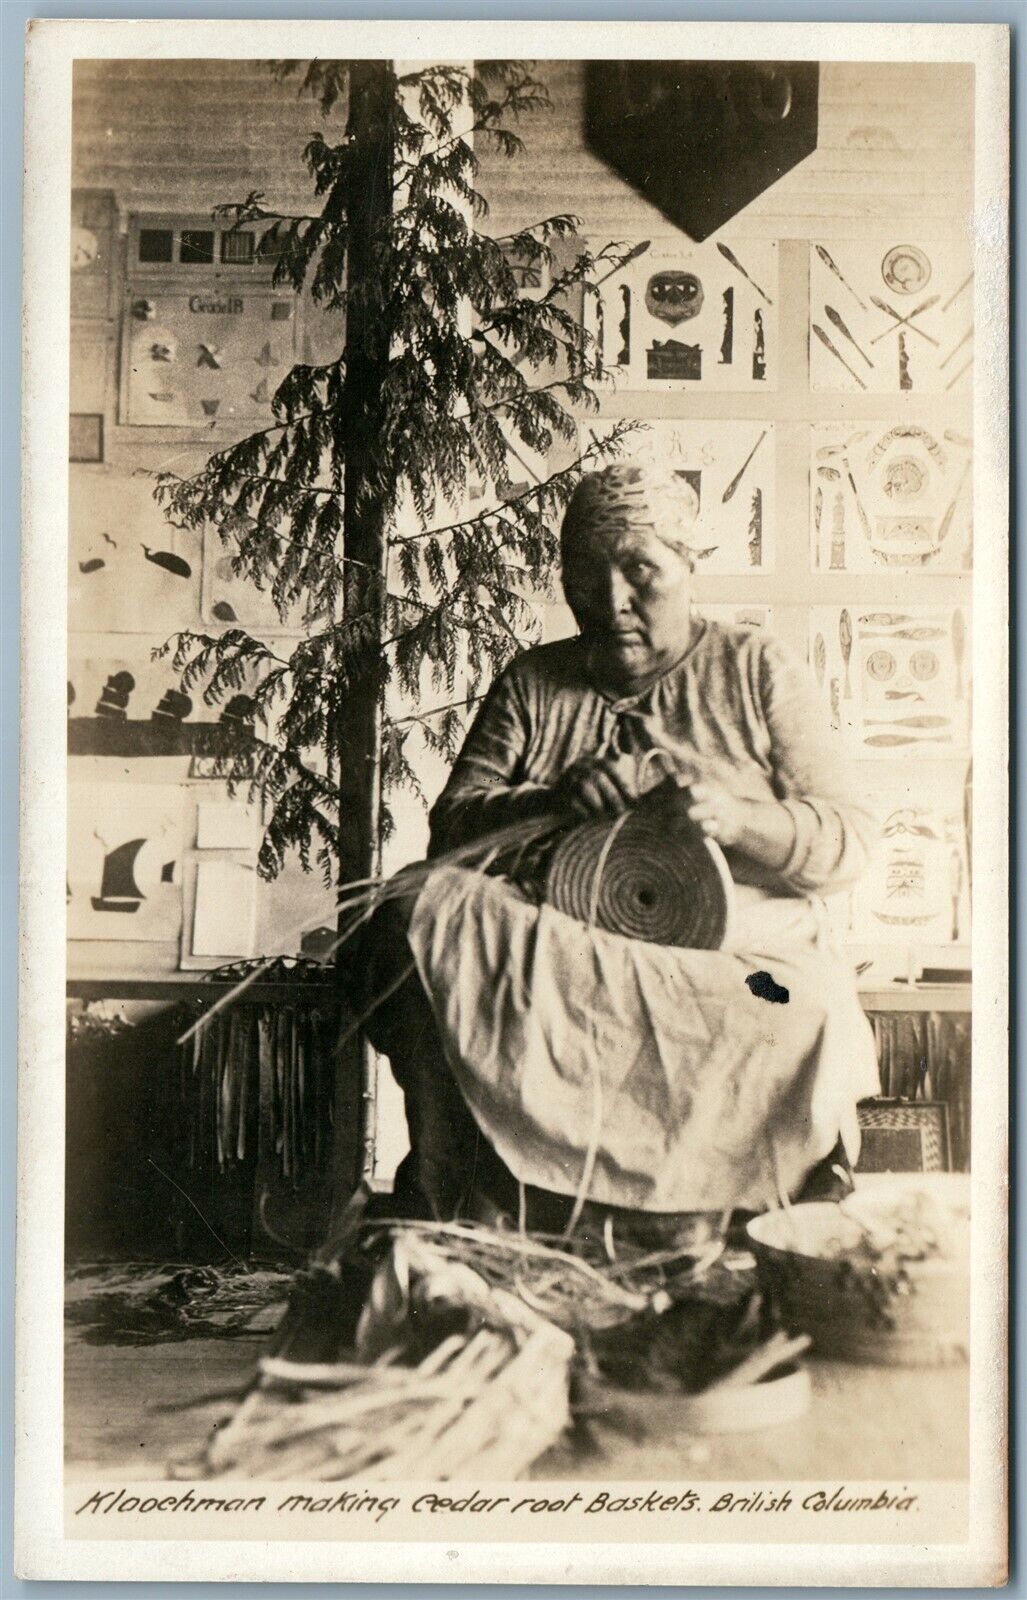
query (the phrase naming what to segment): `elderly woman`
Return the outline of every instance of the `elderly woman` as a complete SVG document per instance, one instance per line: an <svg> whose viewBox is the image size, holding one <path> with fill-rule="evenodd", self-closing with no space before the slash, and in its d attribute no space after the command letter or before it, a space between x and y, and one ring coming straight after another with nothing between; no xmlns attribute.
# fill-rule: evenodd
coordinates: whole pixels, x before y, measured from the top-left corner
<svg viewBox="0 0 1027 1600"><path fill-rule="evenodd" d="M525 651L494 683L431 815L431 854L437 856L518 820L557 813L580 817L621 814L670 769L679 783L675 805L722 847L735 883L736 910L728 945L717 952L666 948L604 933L531 901L504 880L442 864L412 905L381 918L369 944L366 996L386 987L401 951L412 950L418 973L369 1025L406 1092L413 1152L403 1177L436 1214L458 1211L474 1190L509 1208L529 1194L630 1216L754 1209L802 1191L812 1172L857 1154L856 1101L878 1088L872 1037L858 1004L852 974L828 941L821 897L853 884L875 828L868 813L839 789L806 673L760 631L721 627L692 613L689 541L698 506L684 479L618 464L583 478L569 503L562 531L563 586L579 631L576 637ZM775 1004L746 979L769 971Z"/></svg>

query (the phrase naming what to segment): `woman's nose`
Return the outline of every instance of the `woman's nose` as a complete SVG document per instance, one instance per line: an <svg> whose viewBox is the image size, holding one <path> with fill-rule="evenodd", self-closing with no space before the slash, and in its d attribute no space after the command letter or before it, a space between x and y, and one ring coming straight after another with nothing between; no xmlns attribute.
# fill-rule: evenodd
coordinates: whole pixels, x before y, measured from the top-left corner
<svg viewBox="0 0 1027 1600"><path fill-rule="evenodd" d="M615 568L610 571L604 590L603 598L610 617L615 618L630 610L632 599L632 587L620 571Z"/></svg>

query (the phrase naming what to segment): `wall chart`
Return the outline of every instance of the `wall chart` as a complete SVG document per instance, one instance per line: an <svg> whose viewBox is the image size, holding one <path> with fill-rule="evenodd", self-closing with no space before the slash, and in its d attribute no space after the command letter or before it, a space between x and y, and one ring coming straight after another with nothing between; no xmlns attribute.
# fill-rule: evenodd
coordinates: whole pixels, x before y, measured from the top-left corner
<svg viewBox="0 0 1027 1600"><path fill-rule="evenodd" d="M184 695L179 687L179 675L167 659L154 660L144 647L117 654L99 648L80 650L85 641L74 641L68 660L68 715L76 720L95 718L108 722L131 723L165 719L181 722L197 717L214 719L217 714L205 711L198 690Z"/></svg>
<svg viewBox="0 0 1027 1600"><path fill-rule="evenodd" d="M251 864L229 859L200 860L196 868L188 956L203 961L253 956L256 952L257 898L257 873ZM183 967L192 964L184 956Z"/></svg>
<svg viewBox="0 0 1027 1600"><path fill-rule="evenodd" d="M153 498L154 477L105 470L97 474L84 474L71 499L69 519L68 600L70 630L97 633L138 632L141 618L152 618L163 631L155 643L160 643L176 628L195 624L200 584L200 533L172 527Z"/></svg>
<svg viewBox="0 0 1027 1600"><path fill-rule="evenodd" d="M68 937L75 939L159 942L178 940L182 924L182 859L185 810L189 796L177 785L73 783L69 792L68 889Z"/></svg>
<svg viewBox="0 0 1027 1600"><path fill-rule="evenodd" d="M586 300L587 325L595 336L616 388L674 393L695 390L761 391L777 387L777 348L778 257L776 241L737 239L690 246L687 241L640 240L630 261L601 281L600 301Z"/></svg>
<svg viewBox="0 0 1027 1600"><path fill-rule="evenodd" d="M68 746L70 755L115 755L125 757L155 757L192 754L198 762L211 757L214 776L217 771L216 752L225 754L245 743L248 735L264 736L267 731L264 721L257 717L251 693L259 674L253 668L237 690L228 692L214 705L204 700L205 677L183 691L180 675L167 657L154 660L144 640L123 637L111 640L76 637L68 658Z"/></svg>
<svg viewBox="0 0 1027 1600"><path fill-rule="evenodd" d="M809 256L810 332L810 389L841 392L969 394L972 386L973 336L971 284L973 279L968 242L953 238L916 241L852 239L812 242Z"/></svg>
<svg viewBox="0 0 1027 1600"><path fill-rule="evenodd" d="M692 421L663 419L652 421L626 438L622 458L656 464L685 476L699 495L700 511L694 535L698 572L732 575L773 571L775 532L775 442L773 425L759 421ZM579 449L584 449L593 437L602 438L610 419L605 418L580 426Z"/></svg>
<svg viewBox="0 0 1027 1600"><path fill-rule="evenodd" d="M506 452L505 471L507 480L487 485L473 473L469 476L466 493L467 511L475 515L484 508L481 502L486 501L490 506L523 494L547 480L552 470L546 453L533 447L520 438L507 418L499 418L499 427L504 437ZM408 526L411 533L418 534L424 526L411 503L400 508L399 527ZM454 515L458 514L461 508L455 507Z"/></svg>
<svg viewBox="0 0 1027 1600"><path fill-rule="evenodd" d="M856 944L925 945L953 945L970 943L970 890L961 788L939 794L925 807L921 790L914 805L910 790L871 791L866 799L882 822L882 836L868 871L850 897L849 941Z"/></svg>
<svg viewBox="0 0 1027 1600"><path fill-rule="evenodd" d="M865 758L906 759L919 747L922 757L941 758L969 754L971 686L969 666L971 655L966 609L961 606L876 608L855 604L846 607L814 606L810 613L810 660L818 689L826 704L832 729L844 740L851 752Z"/></svg>
<svg viewBox="0 0 1027 1600"><path fill-rule="evenodd" d="M222 422L239 423L268 419L273 394L295 360L294 299L243 283L197 284L183 287L144 282L130 286L125 309L123 343L126 351L123 396L123 421L132 426L169 426L208 429Z"/></svg>
<svg viewBox="0 0 1027 1600"><path fill-rule="evenodd" d="M892 567L954 572L970 569L972 550L972 462L970 437L953 429L930 428L919 422L896 421L891 427L880 423L828 424L811 428L810 487L810 528L811 562L815 569L865 572Z"/></svg>
<svg viewBox="0 0 1027 1600"><path fill-rule="evenodd" d="M305 630L299 608L293 608L282 617L268 588L258 588L248 576L235 573L233 566L235 543L223 540L216 528L208 525L203 528L202 552L201 613L204 623L221 630L238 625L259 635L289 633L300 635Z"/></svg>

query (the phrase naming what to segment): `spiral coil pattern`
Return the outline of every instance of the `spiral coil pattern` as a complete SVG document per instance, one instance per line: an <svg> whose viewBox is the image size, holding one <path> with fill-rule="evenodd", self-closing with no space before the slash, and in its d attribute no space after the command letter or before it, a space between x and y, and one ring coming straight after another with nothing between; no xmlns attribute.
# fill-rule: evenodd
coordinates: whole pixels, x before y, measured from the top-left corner
<svg viewBox="0 0 1027 1600"><path fill-rule="evenodd" d="M723 944L729 922L731 879L722 851L694 824L677 814L671 821L664 808L643 805L615 824L608 819L584 822L565 835L552 854L547 875L546 899L555 909L602 930L653 943L695 949L717 949Z"/></svg>

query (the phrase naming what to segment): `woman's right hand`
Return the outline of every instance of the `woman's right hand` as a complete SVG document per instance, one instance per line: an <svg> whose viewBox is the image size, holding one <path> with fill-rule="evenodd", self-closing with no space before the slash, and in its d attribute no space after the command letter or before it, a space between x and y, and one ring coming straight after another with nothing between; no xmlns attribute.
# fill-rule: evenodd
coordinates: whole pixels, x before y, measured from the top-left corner
<svg viewBox="0 0 1027 1600"><path fill-rule="evenodd" d="M595 759L590 757L580 759L567 768L552 791L558 808L582 817L619 815L633 805L637 797L628 781L628 767L623 757L612 756Z"/></svg>

